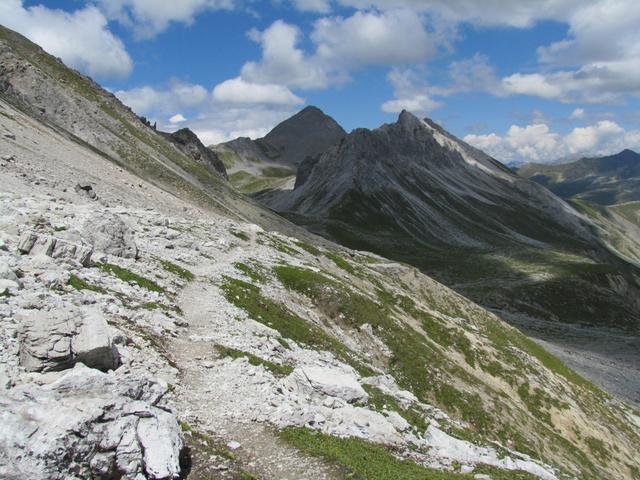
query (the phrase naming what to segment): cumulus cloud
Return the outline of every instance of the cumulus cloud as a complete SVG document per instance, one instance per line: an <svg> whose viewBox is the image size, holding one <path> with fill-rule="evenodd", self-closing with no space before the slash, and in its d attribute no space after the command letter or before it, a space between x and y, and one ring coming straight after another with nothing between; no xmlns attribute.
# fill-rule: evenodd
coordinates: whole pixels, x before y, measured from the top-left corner
<svg viewBox="0 0 640 480"><path fill-rule="evenodd" d="M280 85L268 84L261 84L249 83L238 77L221 83L216 86L213 91L213 99L222 103L245 104L265 104L298 105L304 103L303 99L295 95L286 87Z"/></svg>
<svg viewBox="0 0 640 480"><path fill-rule="evenodd" d="M640 11L635 0L598 0L584 3L577 8L572 9L566 19L569 25L569 33L566 39L538 48L538 58L544 69L544 73L526 74L517 73L504 79L504 86L511 93L521 93L568 102L609 103L619 101L628 94L640 96L640 29L636 28L640 20Z"/></svg>
<svg viewBox="0 0 640 480"><path fill-rule="evenodd" d="M24 7L21 0L3 0L0 4L0 23L24 35L53 55L61 58L68 65L90 75L102 79L127 77L133 69L133 63L122 42L109 31L107 20L99 10L92 6L71 12L51 9L41 6Z"/></svg>
<svg viewBox="0 0 640 480"><path fill-rule="evenodd" d="M565 135L552 132L547 124L538 124L521 127L513 124L503 136L493 133L482 135L471 134L464 137L465 141L485 151L499 160L505 162L548 162L568 156L579 156L602 155L616 153L625 148L640 148L640 131L627 131L616 123L607 119L586 127L577 127Z"/></svg>
<svg viewBox="0 0 640 480"><path fill-rule="evenodd" d="M234 0L187 0L171 1L143 0L94 0L95 4L110 18L119 22L132 30L135 36L140 39L153 37L167 29L172 22L190 25L198 14L208 10L232 9L235 5Z"/></svg>
<svg viewBox="0 0 640 480"><path fill-rule="evenodd" d="M246 81L252 83L261 83L291 86L309 89L316 88L324 88L329 84L328 75L324 67L307 55L297 46L302 36L301 31L295 26L278 19L263 32L254 31L250 32L250 37L262 45L262 59L258 62L249 62L244 65L241 71L241 77Z"/></svg>
<svg viewBox="0 0 640 480"><path fill-rule="evenodd" d="M384 112L395 113L406 110L422 115L442 106L442 104L432 99L430 94L428 85L422 81L423 76L414 70L410 69L394 69L388 74L388 79L394 89L394 94L395 98L384 103L381 108Z"/></svg>
<svg viewBox="0 0 640 480"><path fill-rule="evenodd" d="M397 65L415 63L425 60L436 52L436 43L426 30L423 18L411 9L396 9L382 12L376 11L359 11L348 17L329 17L319 19L315 24L311 38L316 45L318 58L326 64L339 65L349 68L367 65Z"/></svg>
<svg viewBox="0 0 640 480"><path fill-rule="evenodd" d="M206 88L200 85L186 83L175 80L170 82L169 87L161 89L149 86L145 86L126 90L115 91L115 95L124 103L130 107L138 114L147 115L155 114L157 115L173 113L177 111L182 111L200 107L208 101L210 96Z"/></svg>

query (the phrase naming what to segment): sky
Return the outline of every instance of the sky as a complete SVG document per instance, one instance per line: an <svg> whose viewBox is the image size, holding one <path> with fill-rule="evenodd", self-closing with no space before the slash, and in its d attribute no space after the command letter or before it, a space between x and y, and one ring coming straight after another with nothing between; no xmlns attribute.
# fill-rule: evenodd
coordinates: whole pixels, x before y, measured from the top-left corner
<svg viewBox="0 0 640 480"><path fill-rule="evenodd" d="M403 108L438 122L446 129L504 162L546 162L619 152L626 147L640 151L640 4L636 0L136 0L0 0L0 23L19 32L116 94L121 100L168 132L189 126L207 145L245 136L260 138L278 123L308 105L316 105L337 120L348 131L359 127L372 128L395 121Z"/></svg>

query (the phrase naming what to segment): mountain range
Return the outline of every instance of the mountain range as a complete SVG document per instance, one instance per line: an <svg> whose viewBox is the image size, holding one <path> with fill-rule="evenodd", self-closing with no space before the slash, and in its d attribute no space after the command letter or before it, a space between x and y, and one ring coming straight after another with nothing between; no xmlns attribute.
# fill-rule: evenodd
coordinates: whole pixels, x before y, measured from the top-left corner
<svg viewBox="0 0 640 480"><path fill-rule="evenodd" d="M580 199L603 205L610 205L640 200L640 154L627 149L617 154L603 157L585 158L573 162L553 165L537 164L526 164L518 169L518 173L524 177L541 184L560 197Z"/></svg>
<svg viewBox="0 0 640 480"><path fill-rule="evenodd" d="M558 323L572 321L575 308L586 313L585 322L635 329L633 266L610 249L596 223L540 186L517 176L493 159L459 141L432 122L403 113L396 124L346 134L313 108L259 142L239 140L247 151L261 152L257 162L235 151L237 163L277 166L296 173L294 190L268 188L250 199L232 186L233 172L222 149L207 153L192 132L160 133L92 80L72 70L18 34L0 26L0 333L0 477L12 479L120 478L135 479L348 479L432 478L441 479L614 479L639 477L640 416L628 402L592 383L503 320L502 310L556 316ZM265 202L311 230L378 254L350 249L314 235L258 203ZM497 315L461 294L467 289L489 304L493 295L510 301ZM560 290L547 304L534 288L541 285ZM443 278L463 279L465 284L450 283L457 292L427 275L432 270ZM633 341L619 333L605 337L615 347ZM306 149L305 135L319 140Z"/></svg>

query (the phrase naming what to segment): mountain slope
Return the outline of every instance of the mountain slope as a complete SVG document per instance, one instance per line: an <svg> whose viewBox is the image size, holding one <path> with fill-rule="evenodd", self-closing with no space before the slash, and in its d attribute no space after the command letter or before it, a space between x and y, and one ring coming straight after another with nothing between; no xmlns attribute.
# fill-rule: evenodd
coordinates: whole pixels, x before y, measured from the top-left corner
<svg viewBox="0 0 640 480"><path fill-rule="evenodd" d="M249 194L271 189L288 189L292 187L298 165L308 157L315 157L340 141L347 134L335 121L316 107L309 106L278 125L263 138L254 141L248 138L240 138L210 147L224 162L229 172L231 183L242 192Z"/></svg>
<svg viewBox="0 0 640 480"><path fill-rule="evenodd" d="M256 478L270 479L425 478L469 480L482 473L496 479L602 479L639 478L640 421L632 409L598 389L494 315L413 268L323 242L301 241L302 232L230 190L216 173L206 174L177 149L171 158L162 155L169 144L154 131L125 120L136 134L109 136L100 103L84 103L64 77L77 75L58 64L62 77L51 77L34 66L12 71L0 102L0 297L0 418L0 477L12 479L117 478ZM69 119L59 113L45 114L58 97L36 102L27 83L34 78L51 84L38 86L41 92L58 94ZM140 168L129 156L107 155L112 141L119 150L149 153ZM241 219L248 215L282 229L285 235ZM74 100L95 116L70 116ZM90 95L109 99L108 93L93 84ZM14 65L16 48L3 59L2 67ZM217 187L204 187L191 170ZM73 135L61 125L73 125Z"/></svg>
<svg viewBox="0 0 640 480"><path fill-rule="evenodd" d="M386 125L376 130L356 130L343 141L318 158L308 160L300 167L296 190L285 192L269 192L257 197L271 207L313 231L352 247L371 250L416 265L452 287L486 306L546 319L638 329L640 325L640 304L634 300L639 290L633 268L609 252L597 237L597 229L587 218L537 184L522 179L491 158L449 135L430 121L422 121L404 111L396 124Z"/></svg>
<svg viewBox="0 0 640 480"><path fill-rule="evenodd" d="M640 200L640 154L629 150L624 150L617 154L609 156L593 158L584 158L575 162L556 165L528 164L521 167L518 171L520 175L543 185L558 195L564 198L576 198L599 204L608 205Z"/></svg>
<svg viewBox="0 0 640 480"><path fill-rule="evenodd" d="M195 159L158 133L110 93L100 87L90 79L67 67L19 34L0 26L0 98L13 107L49 125L75 142L84 143L112 162L129 171L150 181L155 185L181 198L196 202L204 208L214 209L243 218L279 220L253 205L227 185L219 164Z"/></svg>

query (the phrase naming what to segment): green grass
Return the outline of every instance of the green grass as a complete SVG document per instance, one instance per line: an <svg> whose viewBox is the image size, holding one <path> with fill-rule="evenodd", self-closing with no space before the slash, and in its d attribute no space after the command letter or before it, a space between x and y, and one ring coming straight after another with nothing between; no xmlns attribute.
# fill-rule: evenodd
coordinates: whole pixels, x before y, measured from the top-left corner
<svg viewBox="0 0 640 480"><path fill-rule="evenodd" d="M346 260L336 253L332 252L326 252L324 255L335 263L338 267L352 275L356 274L354 267Z"/></svg>
<svg viewBox="0 0 640 480"><path fill-rule="evenodd" d="M283 178L296 175L295 171L289 168L271 166L273 167L266 167L261 170L262 175L266 177Z"/></svg>
<svg viewBox="0 0 640 480"><path fill-rule="evenodd" d="M101 287L87 282L75 275L73 273L68 280L68 285L75 289L79 291L87 290L102 294L106 294L107 290Z"/></svg>
<svg viewBox="0 0 640 480"><path fill-rule="evenodd" d="M345 478L357 480L473 480L475 474L482 473L488 474L492 480L533 480L537 477L524 472L500 470L492 467L481 465L471 474L465 474L423 467L409 460L403 460L395 456L393 451L383 446L355 438L342 438L326 435L310 429L291 427L281 431L281 437L286 441L305 453L331 462L342 468L346 472Z"/></svg>
<svg viewBox="0 0 640 480"><path fill-rule="evenodd" d="M250 265L240 262L234 263L234 267L238 270L243 273L248 277L254 282L259 283L265 283L267 279L263 272L258 269L255 265Z"/></svg>
<svg viewBox="0 0 640 480"><path fill-rule="evenodd" d="M318 327L292 313L284 306L262 295L259 287L243 281L225 276L221 287L226 299L231 303L245 311L250 318L266 325L278 331L283 337L314 348L332 352L339 358L352 366L364 374L371 374L371 371L354 359L354 354L338 340L328 334Z"/></svg>
<svg viewBox="0 0 640 480"><path fill-rule="evenodd" d="M293 368L291 366L278 364L263 359L250 353L227 347L217 345L216 348L221 357L236 359L241 358L247 358L250 364L257 366L262 366L271 372L275 377L283 377L287 376L293 372Z"/></svg>
<svg viewBox="0 0 640 480"><path fill-rule="evenodd" d="M127 269L114 264L104 263L100 263L96 266L103 271L114 275L124 282L135 284L142 288L159 293L166 293L166 290L153 281L139 275Z"/></svg>
<svg viewBox="0 0 640 480"><path fill-rule="evenodd" d="M313 245L306 242L300 241L296 243L296 245L304 250L308 253L316 257L317 257L323 254L322 253L318 248Z"/></svg>
<svg viewBox="0 0 640 480"><path fill-rule="evenodd" d="M250 237L245 233L237 230L232 230L234 229L230 230L230 233L237 238L247 242L250 241Z"/></svg>
<svg viewBox="0 0 640 480"><path fill-rule="evenodd" d="M161 264L164 269L168 272L174 274L186 281L189 282L195 279L195 275L190 271L178 265L167 260L161 260Z"/></svg>

